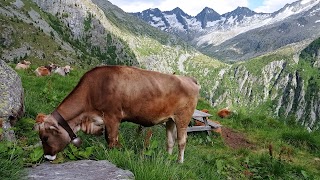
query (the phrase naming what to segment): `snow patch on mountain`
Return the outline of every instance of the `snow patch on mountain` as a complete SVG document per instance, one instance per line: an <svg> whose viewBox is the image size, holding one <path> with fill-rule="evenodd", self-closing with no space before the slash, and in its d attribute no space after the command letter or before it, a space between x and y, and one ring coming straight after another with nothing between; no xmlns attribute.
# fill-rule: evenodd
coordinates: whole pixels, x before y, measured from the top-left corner
<svg viewBox="0 0 320 180"><path fill-rule="evenodd" d="M302 13L300 12L306 11L310 9L320 2L320 0L303 0L300 2L300 6L299 4L291 6L287 6L284 10L280 11L274 19L275 21L279 20L283 20L283 19L295 14Z"/></svg>
<svg viewBox="0 0 320 180"><path fill-rule="evenodd" d="M310 16L314 16L317 15L320 10L320 8L319 8L317 9L316 9L311 12L310 11Z"/></svg>
<svg viewBox="0 0 320 180"><path fill-rule="evenodd" d="M208 22L208 27L212 27L208 33L197 37L194 41L198 47L201 47L211 45L217 46L229 39L230 39L242 33L267 25L273 24L277 22L281 21L295 14L301 13L301 12L310 10L313 7L320 2L320 0L304 0L299 3L302 5L289 6L283 7L285 8L280 10L274 14L256 14L253 16L247 17L245 16L241 21L237 21L238 16L232 16L228 19L222 19L218 21Z"/></svg>
<svg viewBox="0 0 320 180"><path fill-rule="evenodd" d="M166 28L165 25L165 24L162 20L162 18L153 16L152 17L153 22L152 20L150 23L151 26L161 28L159 29L164 30Z"/></svg>
<svg viewBox="0 0 320 180"><path fill-rule="evenodd" d="M201 22L197 21L196 18L193 18L189 19L185 18L186 21L189 27L189 29L196 30L202 31L200 30L202 30L201 26Z"/></svg>
<svg viewBox="0 0 320 180"><path fill-rule="evenodd" d="M216 26L216 24L217 26L220 21L218 20L214 21L207 22L207 27L206 25L207 28Z"/></svg>
<svg viewBox="0 0 320 180"><path fill-rule="evenodd" d="M309 2L313 0L302 0L300 4L303 4L301 5L309 3Z"/></svg>
<svg viewBox="0 0 320 180"><path fill-rule="evenodd" d="M172 27L176 27L174 28L182 31L185 31L184 27L178 20L176 15L174 14L172 15L165 15L166 20L167 20Z"/></svg>
<svg viewBox="0 0 320 180"><path fill-rule="evenodd" d="M230 23L235 21L235 18L231 18L228 20L221 20L229 22L228 24L231 24L229 28L222 28L221 25L221 21L217 21L207 24L213 25L215 25L211 27L215 28L210 30L211 32L197 38L196 38L195 42L196 42L198 47L210 45L218 45L229 39L234 37L240 34L248 31L252 29L258 28L268 24L270 24L271 19L266 19L270 17L271 16L269 15L254 15L254 16L246 18L243 19L243 22L239 23ZM216 26L221 26L219 27Z"/></svg>

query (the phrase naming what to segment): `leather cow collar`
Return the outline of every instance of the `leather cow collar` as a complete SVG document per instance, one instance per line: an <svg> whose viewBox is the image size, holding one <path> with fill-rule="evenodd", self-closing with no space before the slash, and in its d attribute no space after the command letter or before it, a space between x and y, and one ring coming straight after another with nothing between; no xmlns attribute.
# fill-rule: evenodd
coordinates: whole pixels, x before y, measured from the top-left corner
<svg viewBox="0 0 320 180"><path fill-rule="evenodd" d="M78 137L76 135L71 128L67 122L61 115L57 110L55 110L52 112L52 116L57 120L59 125L65 129L69 135L71 139L71 143L75 145L77 147L79 147L81 144L81 139Z"/></svg>

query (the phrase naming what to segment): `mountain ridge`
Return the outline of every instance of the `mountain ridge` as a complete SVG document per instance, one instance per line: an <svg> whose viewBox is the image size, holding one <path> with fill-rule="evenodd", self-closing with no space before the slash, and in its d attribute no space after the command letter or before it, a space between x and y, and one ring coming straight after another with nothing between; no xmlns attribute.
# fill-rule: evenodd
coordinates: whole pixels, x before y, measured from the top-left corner
<svg viewBox="0 0 320 180"><path fill-rule="evenodd" d="M210 12L205 15L201 14L206 11L208 7L204 8L198 15L189 17L183 16L183 21L173 17L167 18L167 13L172 11L162 12L161 19L154 14L145 12L143 17L139 16L135 13L132 14L153 26L158 28L157 24L166 24L158 27L162 30L174 34L182 38L194 46L198 50L207 55L227 61L232 61L245 60L270 51L258 52L250 52L251 56L244 57L242 51L250 47L237 47L235 52L234 47L238 45L235 43L224 43L227 41L232 42L234 38L240 38L236 36L250 37L252 33L257 35L259 32L259 28L273 28L273 26L279 22L286 22L291 20L290 24L295 23L295 18L303 21L309 25L304 27L310 32L304 34L305 38L313 38L314 40L313 33L319 35L319 32L314 29L320 28L320 23L317 24L313 14L318 13L320 4L320 0L301 0L286 5L282 8L272 13L257 13L246 7L237 7L235 10L219 15L212 9L211 13L214 18L209 20L205 17L211 16ZM280 47L296 41L284 39L282 41L287 43L277 45L274 47ZM225 50L229 51L234 55L226 57L223 51ZM262 41L259 41L260 46L270 46ZM265 38L268 39L274 39L273 34L271 34ZM162 23L162 19L166 21L166 23ZM314 12L310 10L314 8ZM148 19L144 17L149 17Z"/></svg>

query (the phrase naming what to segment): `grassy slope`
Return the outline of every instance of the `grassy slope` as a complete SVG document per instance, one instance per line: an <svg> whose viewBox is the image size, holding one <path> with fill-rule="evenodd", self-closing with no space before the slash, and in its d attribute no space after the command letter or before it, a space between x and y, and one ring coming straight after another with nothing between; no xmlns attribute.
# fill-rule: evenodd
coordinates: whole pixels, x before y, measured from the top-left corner
<svg viewBox="0 0 320 180"><path fill-rule="evenodd" d="M164 128L160 126L153 127L154 135L148 150L143 148L143 135L135 135L137 126L132 124L126 123L121 126L121 141L123 148L119 150L111 150L107 149L103 138L84 135L85 143L79 151L70 146L65 152L60 154L59 162L78 159L106 159L123 168L131 170L135 175L137 179L171 179L224 179L228 178L237 179L246 179L245 172L253 173L252 178L293 179L302 179L308 177L316 179L320 178L320 161L315 157L319 157L319 140L320 135L316 133L310 134L296 127L293 122L290 127L285 126L277 120L264 115L261 108L261 112L253 112L241 111L235 116L227 120L222 120L215 116L212 118L220 120L224 126L233 128L245 133L251 142L256 143L256 148L249 150L234 150L226 147L220 137L208 137L203 133L189 134L186 156L186 162L182 165L177 165L175 161L177 154L177 148L173 156L168 156L165 150L165 137ZM18 139L18 143L10 144L0 143L0 173L0 177L8 177L8 179L19 179L21 166L28 166L43 162L41 149L32 146L38 139L36 134L32 129L35 116L40 112L50 113L72 89L76 84L84 70L75 70L67 78L58 76L36 78L32 71L20 71L26 96L26 116L20 120L16 127ZM31 29L35 35L22 37L15 39L18 44L25 41L31 43L33 47L42 48L38 44L46 46L43 50L49 55L58 50L58 45L51 39L33 26L19 22L13 19L10 23L17 30ZM184 64L191 75L197 76L205 85L207 78L217 74L217 69L212 70L211 67L215 68L222 65L200 56L196 56L187 60ZM145 41L141 44L145 48L137 48L137 54L144 56L167 50L162 45L168 43L154 40L149 40L152 42ZM200 101L198 109L207 108L214 115L217 110L209 107L204 101ZM269 158L268 147L271 142L273 146L273 160ZM199 76L199 69L203 71L210 69L207 76ZM30 56L32 61L41 64L42 60ZM151 43L156 48L147 50ZM184 54L184 47L177 54ZM280 152L287 155L280 158ZM258 69L255 63L253 71ZM22 30L16 34L23 34ZM178 71L178 66L173 68Z"/></svg>
<svg viewBox="0 0 320 180"><path fill-rule="evenodd" d="M58 160L53 163L58 163L70 160L85 159L107 159L122 168L131 170L137 179L225 179L229 178L234 179L262 178L281 179L320 179L320 163L318 158L320 154L320 133L314 133L310 134L293 124L286 126L276 119L270 118L262 113L264 111L254 113L241 110L230 119L221 119L215 115L216 109L212 109L203 99L198 102L198 109L208 109L213 116L211 119L217 119L226 127L233 128L237 131L244 133L255 146L253 149L244 149L234 150L225 145L222 138L216 135L208 136L204 133L195 133L189 134L185 157L185 164L176 164L177 152L177 147L175 147L173 156L169 156L165 151L165 129L161 126L155 126L151 128L154 133L150 145L147 150L143 145L145 130L141 134L137 134L137 125L129 123L122 123L120 131L120 140L123 145L121 149L108 149L103 137L80 134L84 140L82 147L77 149L70 145L64 152L59 154ZM22 167L33 165L43 162L41 148L33 146L38 140L36 132L32 129L35 117L39 112L50 113L75 86L84 70L75 70L67 77L54 76L48 77L37 77L30 71L19 71L25 89L26 101L26 114L17 124L16 129L18 141L14 146L5 144L5 142L0 142L0 157L1 161L0 176L9 179L19 179ZM273 158L269 157L268 147L271 143L273 147Z"/></svg>

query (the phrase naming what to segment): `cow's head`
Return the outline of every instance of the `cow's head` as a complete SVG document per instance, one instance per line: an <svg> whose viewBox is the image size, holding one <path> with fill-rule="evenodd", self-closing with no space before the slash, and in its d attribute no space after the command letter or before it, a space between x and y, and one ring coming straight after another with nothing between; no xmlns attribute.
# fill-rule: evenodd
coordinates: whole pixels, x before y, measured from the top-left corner
<svg viewBox="0 0 320 180"><path fill-rule="evenodd" d="M70 65L66 65L63 69L64 69L65 74L69 74L72 69Z"/></svg>
<svg viewBox="0 0 320 180"><path fill-rule="evenodd" d="M59 125L58 126L58 122L54 119L52 115L39 114L36 118L36 123L35 129L38 130L40 139L41 139L43 147L45 158L50 159L48 160L53 160L56 158L56 154L61 151L70 143L71 139L67 131Z"/></svg>
<svg viewBox="0 0 320 180"><path fill-rule="evenodd" d="M31 65L31 62L29 61L24 60L20 62L21 64L30 65Z"/></svg>

